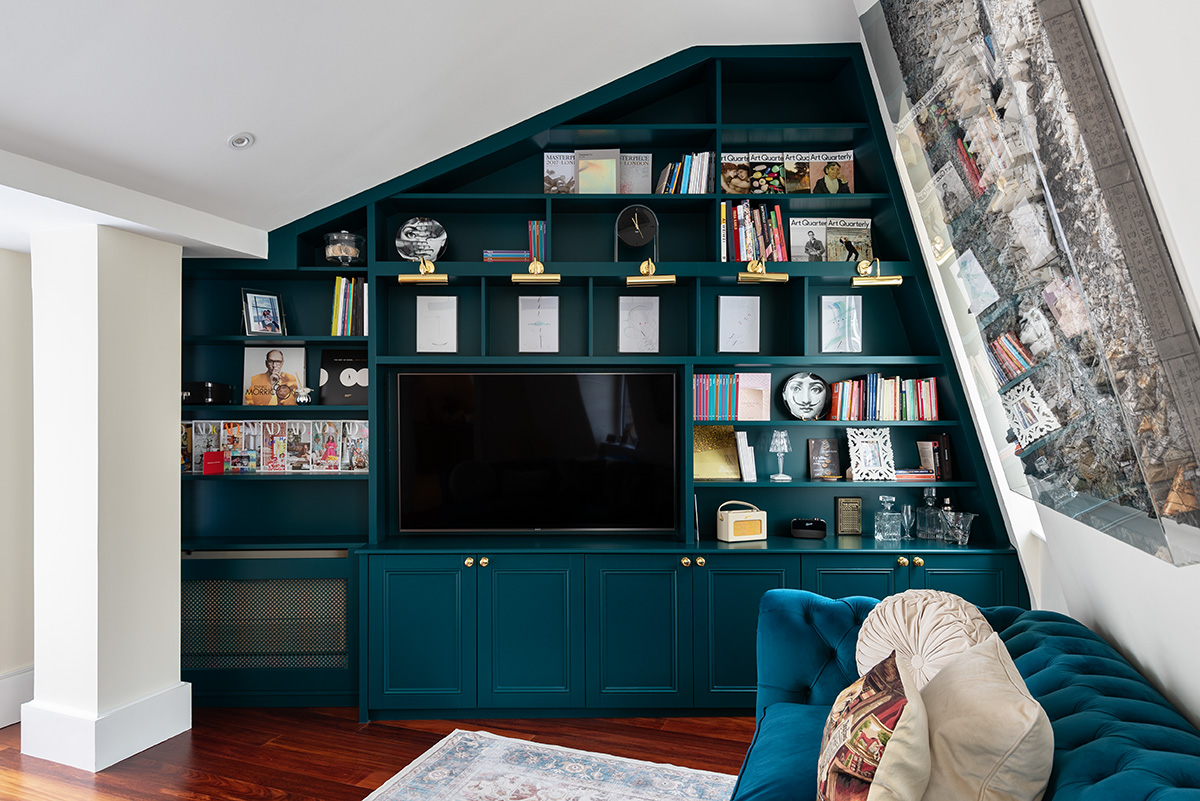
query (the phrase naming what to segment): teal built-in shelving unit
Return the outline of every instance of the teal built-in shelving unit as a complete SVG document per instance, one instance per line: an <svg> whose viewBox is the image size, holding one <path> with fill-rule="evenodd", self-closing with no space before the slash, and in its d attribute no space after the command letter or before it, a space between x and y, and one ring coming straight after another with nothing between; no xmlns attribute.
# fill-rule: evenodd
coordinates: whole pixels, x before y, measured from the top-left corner
<svg viewBox="0 0 1200 801"><path fill-rule="evenodd" d="M202 664L205 650L240 652L189 673L198 699L226 703L357 703L363 716L655 713L662 710L753 709L754 623L761 592L779 586L801 586L831 595L883 595L913 587L945 588L984 605L1027 600L897 178L863 53L858 45L691 48L387 183L271 232L268 260L192 260L185 264L184 378L241 384L243 346L269 343L240 335L240 287L251 286L283 295L290 335L270 343L305 347L311 377L325 348L365 347L372 382L367 406L279 409L184 407L185 419L369 418L372 462L369 476L187 477L183 481L185 592L223 591L229 581L250 593L283 593L298 609L268 620L215 612L203 603L185 625L185 652ZM677 478L673 529L640 532L466 531L403 533L399 517L398 466L405 446L397 430L397 375L410 371L656 371L675 376ZM605 147L653 155L653 173L688 152L854 150L855 195L773 194L784 216L870 217L883 273L904 276L901 286L851 287L848 262L768 264L789 274L788 283L742 284L735 277L746 265L722 261L719 216L724 195L545 195L542 186L543 152ZM884 423L900 466L916 466L916 441L948 433L957 465L953 480L934 482L816 482L807 480L806 438L837 438L845 451L848 422L792 420L779 394L786 377L805 369L831 382L872 373L937 379L940 421ZM692 437L712 423L692 421L692 376L719 372L768 372L772 381L771 421L734 423L756 447L759 477L776 471L767 447L774 428L787 430L798 449L787 457L792 483L692 481ZM916 504L927 486L980 516L967 547L925 541L876 544L869 527L881 493ZM674 285L626 287L645 255L625 248L614 263L614 217L635 201L653 209L661 224L657 272L677 276ZM449 278L443 286L398 284L397 275L416 271L393 247L400 224L415 216L433 217L449 231L448 247L435 269ZM826 294L861 295L865 320L863 353L821 354L818 339L819 298ZM618 298L629 294L659 298L661 345L657 355L620 354L616 330ZM762 308L759 352L728 355L717 350L717 298L756 295ZM522 354L517 347L517 298L552 294L560 303L560 347L555 354ZM419 353L416 346L416 296L440 294L457 298L457 351L451 354ZM482 262L483 249L523 249L529 220L546 221L546 270L563 275L559 285L518 286L510 278L526 265ZM335 275L354 275L369 283L369 337L329 337L329 309ZM768 539L733 545L716 541L715 509L733 498L768 511ZM341 229L364 236L368 255L362 267L344 268L325 262L323 235ZM836 537L832 532L834 497L863 497L865 537ZM793 517L822 517L832 526L824 541L789 537ZM288 638L307 615L330 636Z"/></svg>

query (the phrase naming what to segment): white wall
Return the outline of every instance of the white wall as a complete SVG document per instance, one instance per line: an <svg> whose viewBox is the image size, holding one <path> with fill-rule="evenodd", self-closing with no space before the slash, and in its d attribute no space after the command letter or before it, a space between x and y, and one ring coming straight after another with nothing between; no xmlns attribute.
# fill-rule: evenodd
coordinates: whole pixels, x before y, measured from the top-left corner
<svg viewBox="0 0 1200 801"><path fill-rule="evenodd" d="M33 451L32 414L33 407L32 332L32 295L29 255L0 250L0 376L4 377L0 398L0 418L4 427L4 457L0 459L0 728L19 720L19 706L33 696L33 572L33 479L30 465Z"/></svg>

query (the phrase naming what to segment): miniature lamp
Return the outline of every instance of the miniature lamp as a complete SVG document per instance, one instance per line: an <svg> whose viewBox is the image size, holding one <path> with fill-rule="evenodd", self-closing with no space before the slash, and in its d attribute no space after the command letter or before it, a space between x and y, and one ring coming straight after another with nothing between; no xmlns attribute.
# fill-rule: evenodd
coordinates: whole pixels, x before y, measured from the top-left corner
<svg viewBox="0 0 1200 801"><path fill-rule="evenodd" d="M783 482L792 480L790 476L784 473L783 468L783 462L785 454L791 451L791 447L789 433L785 430L774 430L769 448L769 452L776 454L778 459L778 472L770 477L771 481Z"/></svg>

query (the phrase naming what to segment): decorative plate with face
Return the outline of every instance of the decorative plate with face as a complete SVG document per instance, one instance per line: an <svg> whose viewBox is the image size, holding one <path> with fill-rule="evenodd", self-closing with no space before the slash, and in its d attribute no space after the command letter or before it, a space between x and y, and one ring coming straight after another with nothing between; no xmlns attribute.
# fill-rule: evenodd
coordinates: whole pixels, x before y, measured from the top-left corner
<svg viewBox="0 0 1200 801"><path fill-rule="evenodd" d="M432 262L437 260L445 252L447 241L447 232L439 222L430 218L414 217L401 225L396 238L396 245L399 255L408 260L419 261L423 258Z"/></svg>
<svg viewBox="0 0 1200 801"><path fill-rule="evenodd" d="M801 372L790 377L785 383L783 389L783 399L790 413L799 420L818 420L825 418L830 402L830 392L828 383L819 376L808 372Z"/></svg>

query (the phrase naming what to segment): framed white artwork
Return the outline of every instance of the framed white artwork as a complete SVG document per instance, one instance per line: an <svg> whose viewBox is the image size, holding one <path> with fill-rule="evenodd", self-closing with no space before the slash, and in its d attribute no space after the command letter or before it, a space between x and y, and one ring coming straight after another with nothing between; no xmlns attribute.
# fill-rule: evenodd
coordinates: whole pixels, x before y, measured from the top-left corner
<svg viewBox="0 0 1200 801"><path fill-rule="evenodd" d="M1018 446L1023 448L1061 427L1060 422L1030 380L1026 379L1018 384L1002 396L1002 403L1011 428L1017 439Z"/></svg>
<svg viewBox="0 0 1200 801"><path fill-rule="evenodd" d="M659 297L643 297L621 296L619 300L618 318L618 352L623 353L649 353L654 354L659 352Z"/></svg>
<svg viewBox="0 0 1200 801"><path fill-rule="evenodd" d="M455 353L457 349L457 296L416 296L416 352L436 352Z"/></svg>
<svg viewBox="0 0 1200 801"><path fill-rule="evenodd" d="M518 301L518 323L519 327L518 350L523 353L557 353L559 348L559 298L555 296L519 296Z"/></svg>
<svg viewBox="0 0 1200 801"><path fill-rule="evenodd" d="M862 332L863 320L862 299L861 295L828 295L821 297L821 351L827 353L861 353L863 348Z"/></svg>
<svg viewBox="0 0 1200 801"><path fill-rule="evenodd" d="M760 351L760 296L718 296L718 352L733 352L756 353Z"/></svg>

